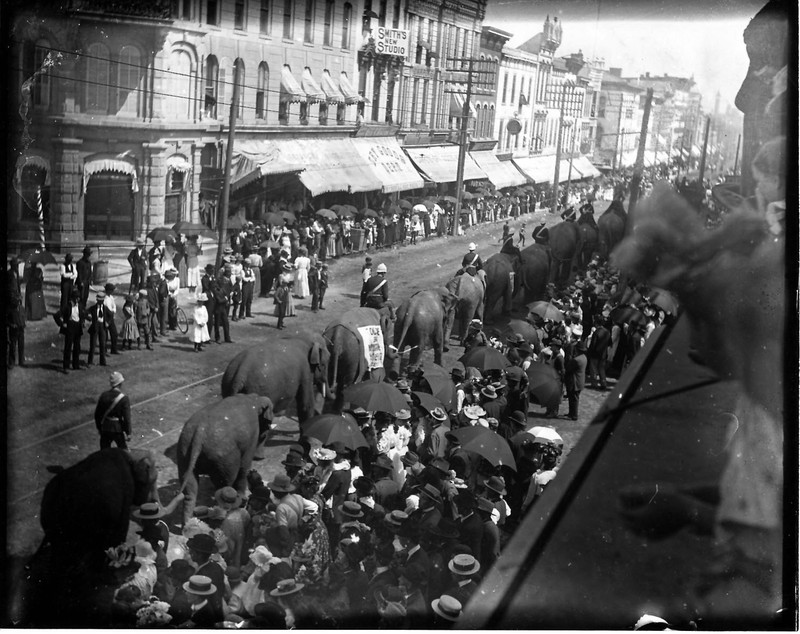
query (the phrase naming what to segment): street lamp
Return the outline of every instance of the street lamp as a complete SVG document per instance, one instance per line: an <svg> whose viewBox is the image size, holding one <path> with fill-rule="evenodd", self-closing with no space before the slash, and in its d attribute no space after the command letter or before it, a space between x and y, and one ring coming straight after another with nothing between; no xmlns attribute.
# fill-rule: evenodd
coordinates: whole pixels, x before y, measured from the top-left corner
<svg viewBox="0 0 800 634"><path fill-rule="evenodd" d="M565 79L562 85L562 90L560 104L560 111L557 138L556 157L554 173L553 192L551 206L551 213L557 213L559 193L559 177L564 121L564 111L567 88L576 86L574 82ZM565 58L568 73L575 75L577 81L577 75L584 66L583 54L580 52Z"/></svg>

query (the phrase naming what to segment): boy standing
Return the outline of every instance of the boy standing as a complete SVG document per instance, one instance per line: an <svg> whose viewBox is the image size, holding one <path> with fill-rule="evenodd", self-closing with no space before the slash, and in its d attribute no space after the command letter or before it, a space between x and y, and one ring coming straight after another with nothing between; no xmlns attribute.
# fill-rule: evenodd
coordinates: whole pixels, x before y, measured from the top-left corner
<svg viewBox="0 0 800 634"><path fill-rule="evenodd" d="M286 280L281 280L275 294L274 300L276 305L277 317L278 315L277 329L284 329L284 320L286 312L289 290Z"/></svg>

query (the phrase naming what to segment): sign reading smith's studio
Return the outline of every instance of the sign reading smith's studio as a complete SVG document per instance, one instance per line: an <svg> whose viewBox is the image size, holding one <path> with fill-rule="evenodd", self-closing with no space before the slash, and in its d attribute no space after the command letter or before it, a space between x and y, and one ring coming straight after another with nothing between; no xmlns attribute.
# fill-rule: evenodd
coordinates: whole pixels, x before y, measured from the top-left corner
<svg viewBox="0 0 800 634"><path fill-rule="evenodd" d="M393 29L382 27L378 27L375 39L375 49L378 54L391 55L398 56L406 58L408 54L409 34L409 30Z"/></svg>

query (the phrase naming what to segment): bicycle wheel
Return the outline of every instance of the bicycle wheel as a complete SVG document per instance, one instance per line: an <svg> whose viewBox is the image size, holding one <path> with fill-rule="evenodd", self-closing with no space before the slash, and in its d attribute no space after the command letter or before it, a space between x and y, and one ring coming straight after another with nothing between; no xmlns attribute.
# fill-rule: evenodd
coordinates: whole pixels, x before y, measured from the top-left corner
<svg viewBox="0 0 800 634"><path fill-rule="evenodd" d="M189 322L187 317L183 309L179 308L177 310L177 325L181 333L186 334L189 328Z"/></svg>

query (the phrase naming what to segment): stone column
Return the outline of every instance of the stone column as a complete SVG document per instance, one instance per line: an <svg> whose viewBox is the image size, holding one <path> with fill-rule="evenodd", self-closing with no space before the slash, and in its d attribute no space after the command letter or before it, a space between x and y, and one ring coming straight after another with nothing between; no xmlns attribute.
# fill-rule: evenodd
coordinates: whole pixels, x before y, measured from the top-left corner
<svg viewBox="0 0 800 634"><path fill-rule="evenodd" d="M54 149L52 165L50 206L51 210L50 239L60 243L62 250L71 250L84 242L83 221L84 200L83 183L83 159L80 152L83 140L74 138L54 138L53 143Z"/></svg>
<svg viewBox="0 0 800 634"><path fill-rule="evenodd" d="M153 228L164 224L165 218L166 169L166 158L165 153L169 146L164 143L143 143L145 162L143 166L143 171L141 187L142 195L142 228L144 235Z"/></svg>

